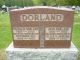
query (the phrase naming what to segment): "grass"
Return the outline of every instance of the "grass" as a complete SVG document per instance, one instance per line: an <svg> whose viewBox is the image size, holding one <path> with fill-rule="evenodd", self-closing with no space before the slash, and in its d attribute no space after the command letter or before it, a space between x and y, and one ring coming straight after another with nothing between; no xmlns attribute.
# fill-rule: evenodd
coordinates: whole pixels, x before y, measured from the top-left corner
<svg viewBox="0 0 80 60"><path fill-rule="evenodd" d="M5 48L8 47L9 43L10 44L12 40L11 28L9 16L7 13L3 13L3 15L0 11L0 60L5 60ZM77 14L75 14L74 19L73 30L72 37L72 41L79 50L80 50L80 12ZM80 59L80 55L79 54L78 60Z"/></svg>
<svg viewBox="0 0 80 60"><path fill-rule="evenodd" d="M0 12L0 49L4 49L8 46L11 41L12 37L11 36L11 31L10 22L9 15L7 13L1 14Z"/></svg>
<svg viewBox="0 0 80 60"><path fill-rule="evenodd" d="M72 41L78 49L79 51L78 55L78 59L76 60L80 60L80 10L78 14L75 14L74 19L73 29L72 36Z"/></svg>
<svg viewBox="0 0 80 60"><path fill-rule="evenodd" d="M3 15L0 11L0 60L6 60L5 52L5 48L9 45L12 39L11 30L10 22L9 15L7 13L3 13Z"/></svg>
<svg viewBox="0 0 80 60"><path fill-rule="evenodd" d="M0 52L0 60L6 60L7 59L6 54L4 49L1 49Z"/></svg>
<svg viewBox="0 0 80 60"><path fill-rule="evenodd" d="M73 29L72 36L72 41L76 46L79 50L80 48L80 12L77 14L75 14L74 19Z"/></svg>

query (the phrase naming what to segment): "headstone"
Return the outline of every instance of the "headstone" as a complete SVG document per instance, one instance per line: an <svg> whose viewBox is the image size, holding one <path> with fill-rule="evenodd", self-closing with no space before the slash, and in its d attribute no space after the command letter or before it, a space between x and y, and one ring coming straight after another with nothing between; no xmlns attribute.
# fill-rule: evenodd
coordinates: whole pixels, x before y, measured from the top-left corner
<svg viewBox="0 0 80 60"><path fill-rule="evenodd" d="M49 7L30 7L26 8L20 9L11 10L10 13L11 23L13 35L13 39L14 47L23 48L27 47L32 48L44 47L49 48L55 47L56 48L65 48L70 47L71 43L72 30L73 18L73 10L68 9L64 8L63 10L63 8Z"/></svg>

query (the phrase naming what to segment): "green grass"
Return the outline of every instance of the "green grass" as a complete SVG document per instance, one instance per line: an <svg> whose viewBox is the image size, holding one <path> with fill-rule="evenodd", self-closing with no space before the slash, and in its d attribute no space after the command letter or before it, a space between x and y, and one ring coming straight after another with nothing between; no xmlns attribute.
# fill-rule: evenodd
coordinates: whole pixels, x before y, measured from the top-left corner
<svg viewBox="0 0 80 60"><path fill-rule="evenodd" d="M80 48L80 25L74 25L73 30L72 40L74 44L75 44L77 48Z"/></svg>
<svg viewBox="0 0 80 60"><path fill-rule="evenodd" d="M1 14L0 12L0 49L5 49L10 43L12 39L11 31L10 22L9 15L6 13Z"/></svg>
<svg viewBox="0 0 80 60"><path fill-rule="evenodd" d="M75 14L74 19L73 29L72 36L72 41L78 49L79 51L78 55L78 59L76 60L80 60L80 12L77 14Z"/></svg>
<svg viewBox="0 0 80 60"><path fill-rule="evenodd" d="M80 12L77 14L75 14L74 19L73 29L72 36L72 41L76 46L79 50L80 48Z"/></svg>
<svg viewBox="0 0 80 60"><path fill-rule="evenodd" d="M3 13L3 15L0 11L0 60L6 60L4 59L5 55L4 56L5 52L4 53L6 46L7 48L10 43L11 43L12 39L11 28L9 16L7 13ZM74 19L73 30L72 37L72 41L79 50L80 48L80 11L79 13L74 15ZM79 59L78 60L80 59L80 55L79 54Z"/></svg>

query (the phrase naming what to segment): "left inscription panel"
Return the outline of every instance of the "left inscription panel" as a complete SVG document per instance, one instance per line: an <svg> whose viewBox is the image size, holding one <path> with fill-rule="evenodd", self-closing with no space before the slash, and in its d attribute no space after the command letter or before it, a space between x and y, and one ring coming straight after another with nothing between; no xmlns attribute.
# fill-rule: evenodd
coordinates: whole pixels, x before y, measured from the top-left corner
<svg viewBox="0 0 80 60"><path fill-rule="evenodd" d="M37 27L13 27L13 30L14 40L39 40L39 28Z"/></svg>

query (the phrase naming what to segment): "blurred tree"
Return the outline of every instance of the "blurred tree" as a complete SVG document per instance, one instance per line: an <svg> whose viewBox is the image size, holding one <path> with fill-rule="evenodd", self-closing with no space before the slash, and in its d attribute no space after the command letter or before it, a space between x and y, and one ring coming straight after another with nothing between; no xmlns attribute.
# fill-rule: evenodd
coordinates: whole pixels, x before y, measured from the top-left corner
<svg viewBox="0 0 80 60"><path fill-rule="evenodd" d="M79 0L68 0L68 5L75 6L76 6L78 5L78 1L80 4Z"/></svg>
<svg viewBox="0 0 80 60"><path fill-rule="evenodd" d="M56 0L46 0L48 1L44 0L46 1L46 5L51 6L56 6L57 4L56 5Z"/></svg>
<svg viewBox="0 0 80 60"><path fill-rule="evenodd" d="M12 2L12 0L5 0L5 5L7 6L11 6Z"/></svg>
<svg viewBox="0 0 80 60"><path fill-rule="evenodd" d="M34 5L32 0L23 0L23 6L33 6Z"/></svg>
<svg viewBox="0 0 80 60"><path fill-rule="evenodd" d="M66 5L70 6L71 4L71 6L75 5L75 6L79 5L80 7L80 0L0 0L0 7L5 4L7 6L16 6L14 5L19 6L23 6L21 7L26 6L33 6L34 5L39 6L43 5L44 6L66 6Z"/></svg>
<svg viewBox="0 0 80 60"><path fill-rule="evenodd" d="M0 0L0 7L3 7L1 6L5 4L4 0Z"/></svg>
<svg viewBox="0 0 80 60"><path fill-rule="evenodd" d="M80 0L77 0L77 6L80 6Z"/></svg>
<svg viewBox="0 0 80 60"><path fill-rule="evenodd" d="M68 0L56 0L56 5L60 6L64 6L68 4Z"/></svg>
<svg viewBox="0 0 80 60"><path fill-rule="evenodd" d="M33 6L33 1L31 0L5 0L5 5L8 6L16 6L14 5L19 6L23 6L21 7L26 6Z"/></svg>
<svg viewBox="0 0 80 60"><path fill-rule="evenodd" d="M56 0L33 0L34 5L40 5L47 6L51 6L56 5L55 1L56 3Z"/></svg>
<svg viewBox="0 0 80 60"><path fill-rule="evenodd" d="M42 0L32 0L34 5L37 6L43 5L41 1Z"/></svg>

